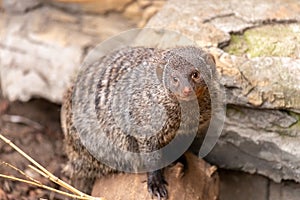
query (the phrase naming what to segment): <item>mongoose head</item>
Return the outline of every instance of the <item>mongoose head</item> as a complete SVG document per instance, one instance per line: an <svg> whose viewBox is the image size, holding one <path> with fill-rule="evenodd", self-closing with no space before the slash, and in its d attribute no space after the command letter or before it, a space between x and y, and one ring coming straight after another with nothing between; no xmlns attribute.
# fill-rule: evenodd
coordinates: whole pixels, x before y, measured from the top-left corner
<svg viewBox="0 0 300 200"><path fill-rule="evenodd" d="M174 55L173 52L169 58L167 55L167 60L166 64L164 68L163 77L165 87L180 101L189 101L194 100L204 94L207 90L207 85L204 79L204 73L202 73L201 69L209 69L209 67L204 68L197 66L197 62L188 62L186 58L175 53ZM202 55L204 62L200 64L205 65L214 64L214 58L210 54Z"/></svg>

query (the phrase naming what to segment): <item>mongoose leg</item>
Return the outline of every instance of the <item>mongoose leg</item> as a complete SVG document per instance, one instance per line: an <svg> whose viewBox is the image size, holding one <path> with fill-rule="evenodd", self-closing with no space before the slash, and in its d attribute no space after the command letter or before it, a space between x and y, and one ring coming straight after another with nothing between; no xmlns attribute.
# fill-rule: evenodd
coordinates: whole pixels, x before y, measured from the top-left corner
<svg viewBox="0 0 300 200"><path fill-rule="evenodd" d="M147 176L148 178L147 182L148 188L149 193L153 196L155 196L159 199L163 198L167 199L168 195L168 193L166 187L167 183L164 178L163 174L163 170L160 169L152 172L148 172Z"/></svg>

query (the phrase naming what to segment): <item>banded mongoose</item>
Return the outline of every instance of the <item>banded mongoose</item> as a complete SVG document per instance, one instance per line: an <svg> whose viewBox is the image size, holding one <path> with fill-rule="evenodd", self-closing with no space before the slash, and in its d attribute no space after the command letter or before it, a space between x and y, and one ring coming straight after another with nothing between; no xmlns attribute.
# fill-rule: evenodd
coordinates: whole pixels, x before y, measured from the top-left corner
<svg viewBox="0 0 300 200"><path fill-rule="evenodd" d="M136 47L125 47L108 54L85 68L78 76L81 82L70 87L65 94L62 109L62 124L65 137L65 148L69 161L64 170L72 177L74 185L86 192L90 192L95 178L119 171L107 165L100 160L96 158L95 154L112 159L113 164L118 165L118 161L113 153L106 151L106 146L103 141L105 136L114 145L126 151L135 152L151 152L166 146L176 135L180 125L181 119L180 103L185 102L196 101L200 112L199 120L197 124L198 134L203 137L203 127L207 127L211 116L211 102L207 82L203 77L209 77L215 70L215 61L211 55L198 48L189 46L190 47L178 47L164 50L156 48ZM149 193L159 198L167 198L168 194L162 168L147 172L147 185ZM81 137L74 122L76 110L82 106L81 112L95 112L99 131L87 131L85 139ZM163 128L156 130L155 125L155 112L151 114L151 109L155 109L157 105L166 110L166 118L158 119L163 121ZM133 125L129 123L145 128L145 135L139 137L139 132L132 134L128 132ZM131 101L126 109L119 105L117 109L113 107L117 98L121 101ZM96 153L90 153L87 147L97 146ZM120 115L124 115L122 124L116 122L116 118L121 119ZM75 90L81 94L74 103ZM88 126L84 120L79 122L82 127ZM87 88L93 82L97 87ZM125 99L113 95L123 95Z"/></svg>

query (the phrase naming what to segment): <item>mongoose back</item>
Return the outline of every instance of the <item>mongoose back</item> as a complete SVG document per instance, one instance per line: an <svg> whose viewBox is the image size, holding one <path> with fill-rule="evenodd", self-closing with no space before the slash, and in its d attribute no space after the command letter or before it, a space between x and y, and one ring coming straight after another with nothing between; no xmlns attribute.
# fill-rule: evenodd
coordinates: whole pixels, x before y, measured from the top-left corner
<svg viewBox="0 0 300 200"><path fill-rule="evenodd" d="M211 104L207 81L215 71L215 63L211 55L196 47L179 47L165 50L156 48L136 47L126 47L106 55L84 69L78 76L77 80L65 93L62 109L62 124L65 137L65 148L69 161L64 170L71 176L74 185L85 192L90 192L95 178L109 174L118 172L118 166L127 166L120 156L107 149L108 144L122 150L137 153L146 153L156 151L169 144L178 134L182 120L190 121L190 119L182 119L182 111L180 105L190 102L196 102L200 109L190 109L198 111L199 117L196 129L202 138L203 127L207 127L211 116ZM157 169L147 172L147 181L148 191L153 195L159 198L167 198L168 195L162 169ZM82 113L90 113L95 112L97 128L90 130L87 122L81 119L75 122L76 117ZM140 164L138 161L129 164L138 169ZM87 132L81 134L78 130L77 124ZM189 129L184 129L183 135L189 133ZM113 166L109 166L102 159L110 162ZM77 99L74 103L74 97L79 91ZM94 82L95 87L88 87Z"/></svg>

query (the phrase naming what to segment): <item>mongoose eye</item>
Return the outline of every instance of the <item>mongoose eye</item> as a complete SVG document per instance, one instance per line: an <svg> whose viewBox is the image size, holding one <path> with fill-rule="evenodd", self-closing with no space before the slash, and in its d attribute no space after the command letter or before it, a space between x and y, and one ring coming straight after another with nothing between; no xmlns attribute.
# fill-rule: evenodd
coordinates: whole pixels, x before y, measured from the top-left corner
<svg viewBox="0 0 300 200"><path fill-rule="evenodd" d="M200 77L200 75L198 71L194 71L191 75L192 79L199 79Z"/></svg>
<svg viewBox="0 0 300 200"><path fill-rule="evenodd" d="M174 83L178 83L178 81L179 81L177 77L172 77L172 79Z"/></svg>

